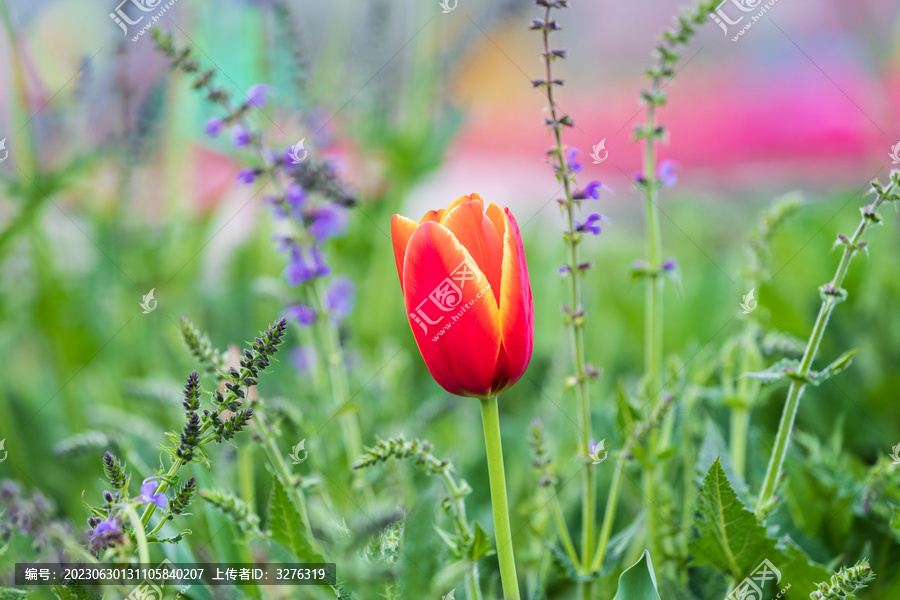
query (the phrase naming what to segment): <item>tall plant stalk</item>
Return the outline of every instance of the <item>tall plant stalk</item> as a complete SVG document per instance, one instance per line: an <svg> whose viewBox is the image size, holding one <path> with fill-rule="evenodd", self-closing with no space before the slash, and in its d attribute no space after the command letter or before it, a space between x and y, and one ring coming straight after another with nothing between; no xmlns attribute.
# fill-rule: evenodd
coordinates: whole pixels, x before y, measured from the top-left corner
<svg viewBox="0 0 900 600"><path fill-rule="evenodd" d="M658 201L663 183L658 175L657 143L666 139L666 129L658 123L657 108L666 104L666 97L662 87L675 76L675 66L680 56L674 51L688 44L699 26L706 22L706 16L715 9L716 2L705 1L677 16L675 27L664 32L656 50L657 64L647 71L651 86L642 92L641 98L646 104L646 123L636 128L635 139L644 141L642 173L637 183L645 197L645 214L647 263L640 268L639 275L649 279L645 292L644 357L644 387L647 397L648 415L658 411L663 395L663 320L664 276L674 274L675 262L663 261L661 218ZM657 555L658 521L658 503L656 499L656 474L652 468L644 470L642 477L643 492L647 499L647 537L651 555ZM621 477L616 480L615 475L607 501L607 516L614 515L621 487ZM659 432L655 430L650 433L649 448L651 457L658 453Z"/></svg>
<svg viewBox="0 0 900 600"><path fill-rule="evenodd" d="M810 380L810 372L830 317L836 305L846 299L848 293L841 287L852 259L860 250L868 250L862 237L869 225L881 223L881 218L877 212L883 203L900 201L900 171L893 171L886 187L874 180L872 190L876 197L875 201L860 209L862 217L852 236L839 235L835 245L843 247L843 252L834 277L820 289L822 303L799 366L795 369L786 367L785 371L791 381L775 441L757 503L757 516L761 519L767 515L774 502L774 494L780 476L802 394Z"/></svg>
<svg viewBox="0 0 900 600"><path fill-rule="evenodd" d="M565 56L565 51L550 48L549 33L559 28L550 13L557 3L539 3L546 7L543 21L535 20L531 27L541 30L543 45L544 73L545 79L534 83L545 90L550 116L548 122L553 134L554 146L550 151L551 159L557 161L557 176L563 186L564 198L564 215L568 230L564 237L567 247L569 286L569 313L566 318L570 328L570 342L575 371L574 384L580 432L579 450L587 456L592 437L591 432L591 408L584 348L584 335L585 317L582 305L582 282L583 270L579 256L578 245L581 239L575 218L575 213L578 203L574 197L574 174L562 137L563 127L574 125L569 115L562 115L554 96L554 87L563 83L553 78L552 67L554 60ZM592 562L596 512L594 471L589 462L582 471L582 516L581 565L588 565ZM590 598L589 585L583 583L579 585L581 598Z"/></svg>

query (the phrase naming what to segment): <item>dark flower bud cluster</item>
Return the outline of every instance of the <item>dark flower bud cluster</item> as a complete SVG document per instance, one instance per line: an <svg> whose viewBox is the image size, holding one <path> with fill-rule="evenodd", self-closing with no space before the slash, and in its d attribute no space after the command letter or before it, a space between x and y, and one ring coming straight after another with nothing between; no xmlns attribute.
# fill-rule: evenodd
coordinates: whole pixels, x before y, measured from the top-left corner
<svg viewBox="0 0 900 600"><path fill-rule="evenodd" d="M192 461L195 455L195 450L200 444L202 436L202 429L200 417L197 412L189 411L186 415L186 421L180 437L180 443L176 450L176 455L186 463Z"/></svg>
<svg viewBox="0 0 900 600"><path fill-rule="evenodd" d="M195 478L191 477L188 481L181 485L169 503L169 519L173 518L173 515L178 515L183 514L185 510L189 505L196 490L197 486Z"/></svg>
<svg viewBox="0 0 900 600"><path fill-rule="evenodd" d="M112 488L120 490L127 489L128 477L125 472L123 466L111 452L107 451L103 457L103 464L104 472L109 480Z"/></svg>
<svg viewBox="0 0 900 600"><path fill-rule="evenodd" d="M0 547L9 541L13 532L31 538L33 542L32 548L35 554L43 555L48 562L55 560L62 562L68 559L59 548L62 544L56 543L62 536L70 536L70 529L66 523L53 518L55 509L48 499L39 492L28 493L23 491L17 483L11 480L3 480L0 484L0 523Z"/></svg>
<svg viewBox="0 0 900 600"><path fill-rule="evenodd" d="M209 373L213 373L224 367L224 358L213 347L208 337L201 332L185 317L181 317L179 324L183 342L195 359L203 365L205 372Z"/></svg>

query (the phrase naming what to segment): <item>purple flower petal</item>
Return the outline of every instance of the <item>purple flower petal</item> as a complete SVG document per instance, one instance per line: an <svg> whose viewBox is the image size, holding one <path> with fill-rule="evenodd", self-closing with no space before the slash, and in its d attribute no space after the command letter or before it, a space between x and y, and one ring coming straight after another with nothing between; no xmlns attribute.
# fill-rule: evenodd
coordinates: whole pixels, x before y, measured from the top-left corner
<svg viewBox="0 0 900 600"><path fill-rule="evenodd" d="M224 119L217 117L212 117L206 121L204 128L206 135L213 137L217 137L221 132L224 127Z"/></svg>
<svg viewBox="0 0 900 600"><path fill-rule="evenodd" d="M345 211L336 207L328 205L324 205L312 210L309 214L313 220L312 224L309 228L310 233L315 237L317 241L322 242L330 238L341 235L345 230L347 225L348 219Z"/></svg>
<svg viewBox="0 0 900 600"><path fill-rule="evenodd" d="M236 180L241 183L247 184L251 184L254 182L256 175L256 169L252 168L246 168L239 170L236 176Z"/></svg>
<svg viewBox="0 0 900 600"><path fill-rule="evenodd" d="M94 529L94 535L101 535L109 533L114 534L119 532L119 528L118 524L115 519L112 518L99 522Z"/></svg>
<svg viewBox="0 0 900 600"><path fill-rule="evenodd" d="M578 149L573 147L568 149L566 159L567 164L570 172L574 173L578 173L583 169L584 165L580 162L576 160L577 155L582 152Z"/></svg>
<svg viewBox="0 0 900 600"><path fill-rule="evenodd" d="M335 316L338 320L346 317L351 313L354 302L354 295L355 287L352 281L343 277L336 277L330 284L326 292L326 303L333 316Z"/></svg>
<svg viewBox="0 0 900 600"><path fill-rule="evenodd" d="M602 183L598 181L590 181L583 191L585 198L600 199L600 191L606 191L611 193L612 189Z"/></svg>
<svg viewBox="0 0 900 600"><path fill-rule="evenodd" d="M299 346L292 349L290 355L292 363L297 370L301 372L308 372L315 368L317 361L317 356L314 348L307 346Z"/></svg>
<svg viewBox="0 0 900 600"><path fill-rule="evenodd" d="M298 244L292 244L290 250L290 256L288 265L285 271L286 280L290 286L295 287L311 279L314 274L305 261L300 248Z"/></svg>
<svg viewBox="0 0 900 600"><path fill-rule="evenodd" d="M677 261L673 258L669 258L664 262L663 267L664 271L671 272L677 270Z"/></svg>
<svg viewBox="0 0 900 600"><path fill-rule="evenodd" d="M608 218L598 213L591 213L588 217L585 223L581 224L576 220L576 229L579 231L588 231L598 236L601 232L600 221L609 222Z"/></svg>
<svg viewBox="0 0 900 600"><path fill-rule="evenodd" d="M244 125L237 123L231 128L232 142L233 146L237 148L245 146L250 142L251 136L249 132Z"/></svg>
<svg viewBox="0 0 900 600"><path fill-rule="evenodd" d="M320 248L314 245L311 249L311 253L313 264L313 272L314 276L324 277L331 273L331 267L326 263L325 263L323 254Z"/></svg>
<svg viewBox="0 0 900 600"><path fill-rule="evenodd" d="M286 318L295 319L301 327L306 327L312 325L316 319L316 312L310 307L303 305L294 305L287 308L284 313Z"/></svg>
<svg viewBox="0 0 900 600"><path fill-rule="evenodd" d="M292 183L287 186L285 198L290 207L291 213L294 219L298 221L302 221L302 207L304 206L306 199L306 192L302 186Z"/></svg>
<svg viewBox="0 0 900 600"><path fill-rule="evenodd" d="M657 177L664 187L673 187L678 182L678 176L675 170L681 166L676 161L670 160L664 160L659 163L657 173Z"/></svg>
<svg viewBox="0 0 900 600"><path fill-rule="evenodd" d="M247 90L248 103L255 105L260 108L265 106L267 103L267 94L272 87L265 84L254 84Z"/></svg>

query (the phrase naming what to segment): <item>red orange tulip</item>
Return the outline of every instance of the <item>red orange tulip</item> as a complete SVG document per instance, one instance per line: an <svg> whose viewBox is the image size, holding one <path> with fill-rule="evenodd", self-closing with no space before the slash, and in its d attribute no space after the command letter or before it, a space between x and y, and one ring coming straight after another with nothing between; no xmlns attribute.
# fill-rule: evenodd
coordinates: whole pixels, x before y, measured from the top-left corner
<svg viewBox="0 0 900 600"><path fill-rule="evenodd" d="M395 257L408 317L420 351L431 374L442 387L452 394L482 398L495 396L516 382L524 373L532 355L534 320L532 297L524 251L518 226L510 211L491 204L486 209L478 193L456 199L445 209L430 211L418 222L399 215L393 215L391 228Z"/></svg>

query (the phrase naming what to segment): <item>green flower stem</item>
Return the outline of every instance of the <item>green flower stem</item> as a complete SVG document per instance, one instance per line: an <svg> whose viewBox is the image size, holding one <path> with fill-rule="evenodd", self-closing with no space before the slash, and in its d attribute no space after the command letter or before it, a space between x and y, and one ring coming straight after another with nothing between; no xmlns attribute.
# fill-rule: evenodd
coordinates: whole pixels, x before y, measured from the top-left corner
<svg viewBox="0 0 900 600"><path fill-rule="evenodd" d="M142 521L138 516L134 506L129 504L124 510L132 524L138 546L139 558L140 562L145 563L150 563L149 551L147 538Z"/></svg>
<svg viewBox="0 0 900 600"><path fill-rule="evenodd" d="M520 600L510 524L505 474L503 460L497 397L480 399L489 475L496 544L500 568L504 600Z"/></svg>
<svg viewBox="0 0 900 600"><path fill-rule="evenodd" d="M356 411L348 411L346 406L350 401L348 376L336 326L326 318L324 328L325 353L331 379L334 408L342 412L338 417L340 424L349 467L352 472L354 462L362 453L362 443ZM317 277L313 283L315 310L324 317L327 312L324 301L325 293L321 279ZM354 471L357 483L361 483L363 479L360 471Z"/></svg>
<svg viewBox="0 0 900 600"><path fill-rule="evenodd" d="M663 303L664 281L662 274L662 244L658 198L658 186L656 178L656 137L650 136L645 141L643 168L646 191L645 210L648 260L651 277L645 293L645 375L650 403L649 410L652 415L657 408L662 392L663 318ZM657 509L655 497L655 472L651 469L645 469L642 476L644 493L647 499L647 531L648 545L652 556L658 556L656 544L657 536ZM657 127L655 102L649 102L647 109L647 129L653 131ZM650 433L650 448L651 456L655 453L658 439L658 429ZM660 77L653 77L651 88L651 97L655 97L660 91Z"/></svg>
<svg viewBox="0 0 900 600"><path fill-rule="evenodd" d="M758 518L763 518L769 511L783 465L801 397L806 385L803 380L808 374L815 358L830 316L834 308L841 300L836 293L840 291L852 258L859 250L859 243L870 222L870 218L864 215L856 230L845 246L834 277L822 293L823 300L815 323L795 378L791 382L763 485L758 499L756 512ZM874 215L887 196L895 189L895 185L893 181L884 192L878 193L875 201L863 210L869 211ZM835 293L827 293L828 289L836 291Z"/></svg>
<svg viewBox="0 0 900 600"><path fill-rule="evenodd" d="M545 86L555 144L554 151L560 167L559 176L564 189L567 229L566 240L568 250L571 310L578 312L582 308L581 273L578 249L580 234L575 231L575 215L576 203L573 199L572 188L572 179L562 138L562 125L559 112L553 96L552 54L549 42L549 29L542 30L546 82ZM588 453L591 438L591 408L587 374L585 368L584 331L585 318L582 314L571 319L571 336L572 352L575 365L575 390L581 436L579 447L581 452ZM593 468L589 464L582 470L582 557L580 563L583 567L591 564L596 523L596 494ZM578 585L580 598L589 598L592 594L591 583ZM546 8L544 22L550 21L551 7Z"/></svg>
<svg viewBox="0 0 900 600"><path fill-rule="evenodd" d="M737 474L743 476L745 472L747 442L750 419L750 409L746 406L735 406L731 408L730 423L730 454L733 465Z"/></svg>
<svg viewBox="0 0 900 600"><path fill-rule="evenodd" d="M467 518L463 491L452 475L449 468L445 468L440 474L450 495L453 499L455 509L454 514L454 519L457 529L467 538L471 538L472 534ZM470 570L470 575L466 580L466 587L469 600L481 600L480 577L477 562L473 561Z"/></svg>
<svg viewBox="0 0 900 600"><path fill-rule="evenodd" d="M738 403L731 408L730 435L730 455L736 472L741 476L745 475L746 457L751 408L758 397L760 385L758 380L748 377L741 377L738 381L736 395L733 400ZM758 326L755 320L751 317L748 321L744 331L741 356L740 373L746 373L759 370L762 366L761 356L756 341ZM755 289L756 285L750 286Z"/></svg>
<svg viewBox="0 0 900 600"><path fill-rule="evenodd" d="M551 494L548 493L549 498L548 500L558 533L558 535L566 551L569 558L576 569L581 570L581 564L570 536L568 530L558 497L555 493Z"/></svg>
<svg viewBox="0 0 900 600"><path fill-rule="evenodd" d="M305 497L299 485L295 485L295 477L286 464L265 423L265 419L259 410L255 409L250 422L263 441L263 446L271 466L276 470L276 474L280 477L285 487L294 497L304 528L303 535L314 545L318 544L312 532L308 516Z"/></svg>
<svg viewBox="0 0 900 600"><path fill-rule="evenodd" d="M618 500L621 492L623 480L622 476L625 465L625 454L623 453L618 456L613 472L613 476L610 486L595 557L590 570L595 571L599 570L602 566L611 535L613 523L614 523Z"/></svg>
<svg viewBox="0 0 900 600"><path fill-rule="evenodd" d="M468 600L482 600L482 596L479 581L479 575L477 563L473 562L471 569L471 576L467 578L466 585Z"/></svg>

